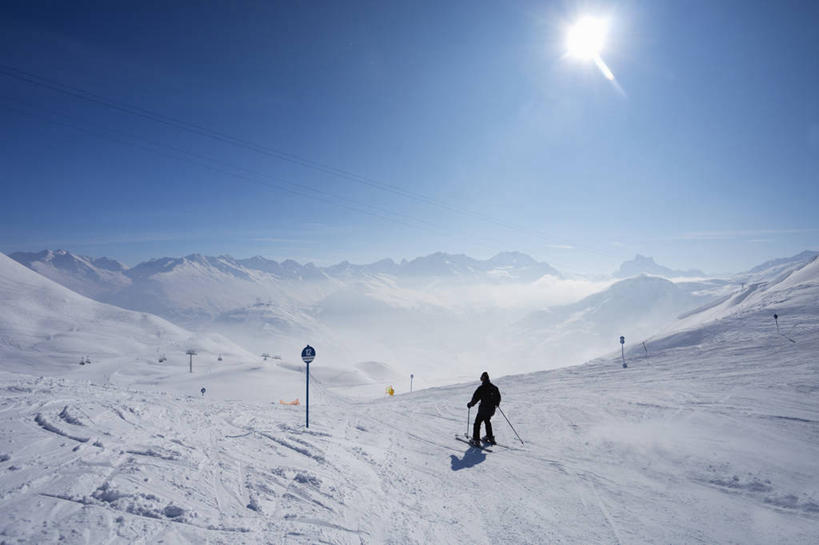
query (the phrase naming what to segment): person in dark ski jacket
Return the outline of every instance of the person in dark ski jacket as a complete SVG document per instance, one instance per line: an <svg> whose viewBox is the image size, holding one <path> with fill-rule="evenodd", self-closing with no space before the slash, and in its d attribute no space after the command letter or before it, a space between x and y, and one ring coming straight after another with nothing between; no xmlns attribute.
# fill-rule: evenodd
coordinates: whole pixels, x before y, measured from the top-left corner
<svg viewBox="0 0 819 545"><path fill-rule="evenodd" d="M482 383L475 391L470 402L466 405L470 408L480 402L477 415L474 424L472 441L476 443L480 443L480 431L481 423L485 423L486 433L486 439L488 443L495 444L495 439L492 431L491 418L495 412L495 408L501 403L501 396L497 387L490 382L488 374L485 370L480 377Z"/></svg>

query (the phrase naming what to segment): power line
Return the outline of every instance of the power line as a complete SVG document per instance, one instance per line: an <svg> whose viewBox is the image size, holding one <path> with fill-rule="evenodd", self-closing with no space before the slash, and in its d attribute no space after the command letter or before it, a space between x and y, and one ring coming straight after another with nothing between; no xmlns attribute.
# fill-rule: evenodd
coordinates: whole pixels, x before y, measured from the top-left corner
<svg viewBox="0 0 819 545"><path fill-rule="evenodd" d="M334 176L359 183L404 197L462 214L471 215L509 229L518 230L523 228L497 219L487 214L455 206L422 194L411 191L339 168L308 159L295 154L240 138L193 123L187 122L136 106L112 100L89 91L68 85L6 65L0 64L0 74L34 85L46 88L125 113L157 122L169 126L289 162Z"/></svg>
<svg viewBox="0 0 819 545"><path fill-rule="evenodd" d="M305 158L298 155L268 146L263 145L197 124L184 121L137 106L115 101L87 90L72 86L7 65L0 64L0 74L33 85L45 88L124 113L143 118L195 134L319 171L323 173L365 185L406 198L438 207L445 210L474 217L510 230L525 233L540 239L550 244L546 234L504 221L484 213L452 205L420 193L414 192L339 168ZM608 257L616 257L594 249L573 245L570 248Z"/></svg>
<svg viewBox="0 0 819 545"><path fill-rule="evenodd" d="M47 111L50 115L57 116L71 121L62 121L48 118L40 114L4 103L3 107L20 114L41 119L49 123L71 129L99 139L135 147L174 159L193 163L218 173L232 177L244 182L264 187L268 189L279 189L295 195L315 199L359 213L365 214L413 228L421 228L442 235L448 235L440 226L404 213L381 209L358 202L350 198L324 191L300 183L276 179L244 167L228 164L208 156L169 145L137 140L131 135L123 135L109 129L96 128L92 129L76 124L66 115L51 111ZM0 100L9 101L9 97L0 96ZM246 173L242 174L227 169L236 169Z"/></svg>
<svg viewBox="0 0 819 545"><path fill-rule="evenodd" d="M278 180L271 183L225 169L232 168L243 170L255 176L264 176L249 169L223 163L206 156L171 146L133 140L106 129L90 129L69 122L47 119L40 115L4 104L7 109L21 114L39 118L55 125L65 127L98 138L143 149L172 159L188 161L218 173L233 177L245 182L271 189L278 189L296 195L320 200L326 203L343 207L353 211L393 221L410 227L433 228L437 226L401 213L380 210L370 206L369 210L362 207L367 206L345 197L332 194L298 183ZM404 217L417 223L415 225L389 216L389 214ZM343 205L340 201L349 203Z"/></svg>

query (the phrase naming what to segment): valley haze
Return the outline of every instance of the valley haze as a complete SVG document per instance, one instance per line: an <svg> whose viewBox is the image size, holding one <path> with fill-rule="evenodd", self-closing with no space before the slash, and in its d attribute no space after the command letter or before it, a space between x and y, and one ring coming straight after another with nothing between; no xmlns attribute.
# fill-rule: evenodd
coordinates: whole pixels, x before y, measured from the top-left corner
<svg viewBox="0 0 819 545"><path fill-rule="evenodd" d="M441 252L399 262L387 259L361 266L345 262L326 267L255 257L244 259L196 254L153 259L128 267L110 258L82 256L63 250L11 253L10 258L67 288L99 302L160 317L198 334L222 336L256 356L266 353L298 363L300 349L310 342L320 353L312 371L332 382L327 386L369 397L380 395L389 384L402 393L408 388L408 376L413 373L415 389L474 379L476 370L489 369L495 374L521 373L578 364L619 349L618 339L623 334L630 346L672 327L684 313L741 290L748 281L816 257L811 251L759 266L747 273L712 278L697 270L679 271L658 265L652 258L638 255L608 277L567 275L520 252L503 252L485 261ZM373 377L361 369L371 367L376 361L380 371ZM155 350L165 354L171 347L159 342ZM295 391L274 394L295 397Z"/></svg>

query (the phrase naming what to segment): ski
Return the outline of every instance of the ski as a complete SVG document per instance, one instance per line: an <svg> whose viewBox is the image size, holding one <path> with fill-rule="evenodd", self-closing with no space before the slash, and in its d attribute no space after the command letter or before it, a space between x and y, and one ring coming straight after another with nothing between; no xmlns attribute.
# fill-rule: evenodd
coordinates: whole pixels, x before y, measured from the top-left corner
<svg viewBox="0 0 819 545"><path fill-rule="evenodd" d="M474 444L469 440L459 435L455 435L455 438L460 441L468 444L470 447L478 449L487 452L491 452L493 451L486 446L482 445L476 445Z"/></svg>
<svg viewBox="0 0 819 545"><path fill-rule="evenodd" d="M491 443L487 441L486 437L482 437L481 440L482 444L485 444L491 446L489 447L493 447L495 446L511 450L512 448L506 445L495 442L496 443Z"/></svg>
<svg viewBox="0 0 819 545"><path fill-rule="evenodd" d="M492 447L497 447L502 448L508 450L520 450L519 448L513 447L503 444L497 443L497 442L493 444L487 443L486 444Z"/></svg>

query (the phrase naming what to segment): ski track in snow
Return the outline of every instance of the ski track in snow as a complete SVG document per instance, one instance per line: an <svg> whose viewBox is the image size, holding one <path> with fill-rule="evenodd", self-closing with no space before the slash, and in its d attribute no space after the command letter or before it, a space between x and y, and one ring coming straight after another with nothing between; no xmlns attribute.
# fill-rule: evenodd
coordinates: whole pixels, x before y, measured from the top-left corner
<svg viewBox="0 0 819 545"><path fill-rule="evenodd" d="M819 393L819 299L802 288L777 294L777 311L799 325L792 343L771 329L769 307L754 302L761 289L743 296L744 311L649 344L651 357L630 357L629 369L621 369L618 354L580 366L498 379L504 411L527 444L521 445L499 412L492 421L501 445L486 453L452 439L467 427L465 405L477 384L446 386L367 402L345 399L317 380L311 383L311 427L304 427L304 408L263 401L229 401L81 380L0 372L0 543L361 544L467 543L472 544L814 544L819 542Z"/></svg>
<svg viewBox="0 0 819 545"><path fill-rule="evenodd" d="M799 397L794 385L816 385L816 365L807 355L817 345L795 346L783 354L788 374L769 372L769 353L743 352L741 366L734 359L737 343L707 352L698 365L682 364L678 353L656 356L649 366L618 371L614 362L499 380L505 411L528 442L521 446L501 417L492 422L508 447L480 454L449 438L463 429L462 407L474 385L434 389L368 403L346 401L319 386L310 429L303 428L303 410L275 405L215 401L133 391L66 380L2 374L2 479L3 539L26 543L195 543L726 543L815 542L819 525L817 475L819 411ZM768 456L763 447L773 441L782 446ZM453 459L463 464L453 472ZM79 432L90 438L79 443Z"/></svg>

